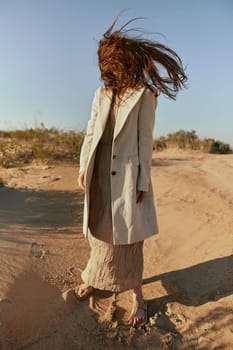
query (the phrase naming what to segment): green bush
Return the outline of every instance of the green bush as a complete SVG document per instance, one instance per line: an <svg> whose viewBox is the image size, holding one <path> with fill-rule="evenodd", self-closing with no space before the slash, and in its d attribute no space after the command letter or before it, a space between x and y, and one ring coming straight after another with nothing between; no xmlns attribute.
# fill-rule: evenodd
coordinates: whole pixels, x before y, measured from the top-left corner
<svg viewBox="0 0 233 350"><path fill-rule="evenodd" d="M229 144L226 144L220 141L214 141L212 144L209 152L211 153L226 154L230 153L232 152L230 148Z"/></svg>
<svg viewBox="0 0 233 350"><path fill-rule="evenodd" d="M232 153L230 146L221 141L217 141L211 138L200 139L194 130L188 131L180 130L174 133L170 133L166 136L154 140L154 147L153 145L154 150L160 151L166 148L171 147L175 147L179 149L184 149L201 150L205 152L212 153L227 154Z"/></svg>

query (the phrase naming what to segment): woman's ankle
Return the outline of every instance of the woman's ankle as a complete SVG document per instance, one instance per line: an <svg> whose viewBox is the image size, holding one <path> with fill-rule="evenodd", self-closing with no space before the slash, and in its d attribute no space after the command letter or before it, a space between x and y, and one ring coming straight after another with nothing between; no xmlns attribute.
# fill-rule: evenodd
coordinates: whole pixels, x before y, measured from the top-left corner
<svg viewBox="0 0 233 350"><path fill-rule="evenodd" d="M138 300L144 299L143 298L142 286L141 284L137 286L133 289L133 297L137 299Z"/></svg>

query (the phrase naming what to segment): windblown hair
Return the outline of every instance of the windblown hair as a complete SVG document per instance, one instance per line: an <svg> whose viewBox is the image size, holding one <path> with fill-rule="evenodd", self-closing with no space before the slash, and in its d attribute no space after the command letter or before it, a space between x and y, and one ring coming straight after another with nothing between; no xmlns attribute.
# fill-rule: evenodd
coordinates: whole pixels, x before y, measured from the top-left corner
<svg viewBox="0 0 233 350"><path fill-rule="evenodd" d="M104 35L103 39L100 40L98 50L99 67L101 72L101 77L106 88L113 90L114 94L120 98L128 88L137 89L143 86L147 87L157 95L160 92L166 95L171 99L175 99L178 91L184 87L187 79L180 57L173 50L158 42L136 37L129 37L126 33L130 31L123 31L123 28L135 19L128 22L119 30L112 31L117 19L116 19Z"/></svg>

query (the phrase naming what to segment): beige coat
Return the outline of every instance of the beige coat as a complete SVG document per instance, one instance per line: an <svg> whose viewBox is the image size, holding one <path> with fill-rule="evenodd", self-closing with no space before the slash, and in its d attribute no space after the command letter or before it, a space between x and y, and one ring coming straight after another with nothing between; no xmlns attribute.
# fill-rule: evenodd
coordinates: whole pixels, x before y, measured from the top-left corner
<svg viewBox="0 0 233 350"><path fill-rule="evenodd" d="M113 244L130 244L144 239L158 232L157 222L150 176L153 142L153 133L155 116L155 112L157 101L154 95L149 89L142 88L135 92L127 91L121 104L117 112L112 148L111 169L111 197L113 232ZM85 183L86 187L84 205L83 231L86 236L88 232L89 202L90 198L89 192L95 159L96 149L103 133L110 110L112 94L111 91L107 91L104 87L100 87L95 94L92 107L91 117L88 123L86 134L81 151L80 162L80 171L85 170L86 174ZM136 203L136 190L147 192L144 199L141 203Z"/></svg>

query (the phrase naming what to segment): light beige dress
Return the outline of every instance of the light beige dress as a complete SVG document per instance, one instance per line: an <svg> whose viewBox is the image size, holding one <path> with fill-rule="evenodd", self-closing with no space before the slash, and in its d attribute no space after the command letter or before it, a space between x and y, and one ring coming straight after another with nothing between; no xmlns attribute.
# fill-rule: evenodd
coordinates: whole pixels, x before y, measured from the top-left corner
<svg viewBox="0 0 233 350"><path fill-rule="evenodd" d="M100 141L97 147L95 162L90 189L90 209L88 237L91 250L89 260L86 267L81 276L85 284L101 290L107 290L115 292L119 292L133 288L142 282L143 262L143 241L127 245L113 245L112 217L111 204L111 188L110 183L111 169L110 171L112 145L115 123L115 116L114 109L111 108L104 132Z"/></svg>

